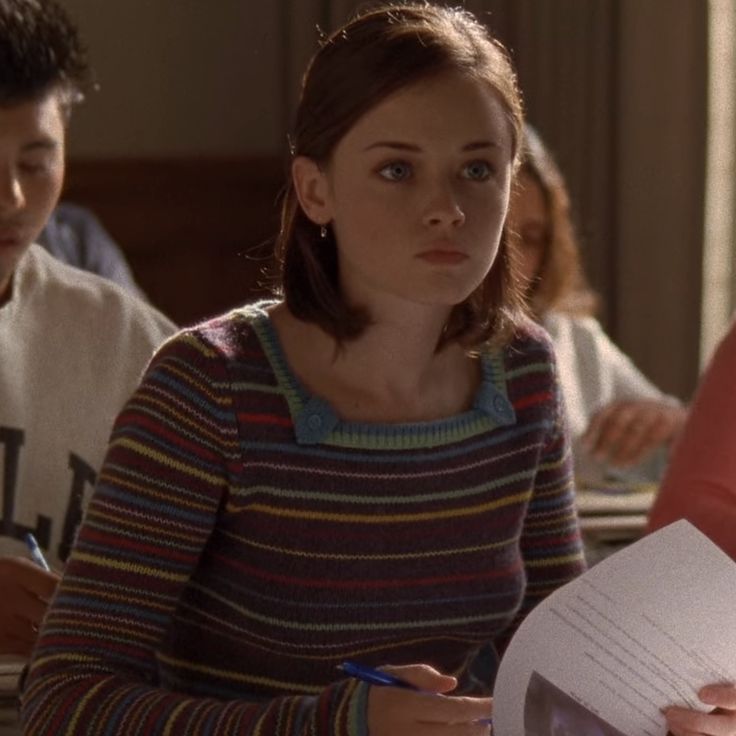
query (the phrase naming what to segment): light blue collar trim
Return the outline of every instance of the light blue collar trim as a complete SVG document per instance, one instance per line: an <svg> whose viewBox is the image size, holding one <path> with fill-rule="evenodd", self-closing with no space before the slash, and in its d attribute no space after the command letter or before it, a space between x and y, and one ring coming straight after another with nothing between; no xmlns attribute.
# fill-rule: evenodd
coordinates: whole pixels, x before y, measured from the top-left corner
<svg viewBox="0 0 736 736"><path fill-rule="evenodd" d="M495 385L491 358L482 355L484 377L473 404L475 408L487 414L499 425L505 426L516 423L516 416L514 408L504 392Z"/></svg>
<svg viewBox="0 0 736 736"><path fill-rule="evenodd" d="M471 409L457 416L428 422L388 425L342 422L330 404L325 400L308 392L291 371L274 328L265 309L271 303L263 301L240 310L247 316L261 339L262 344L290 407L296 440L301 445L353 443L357 437L370 444L391 445L395 443L422 446L429 441L455 436L459 439L468 433L473 434L500 426L508 426L516 423L516 413L506 394L506 382L502 351L496 350L481 353L482 379Z"/></svg>

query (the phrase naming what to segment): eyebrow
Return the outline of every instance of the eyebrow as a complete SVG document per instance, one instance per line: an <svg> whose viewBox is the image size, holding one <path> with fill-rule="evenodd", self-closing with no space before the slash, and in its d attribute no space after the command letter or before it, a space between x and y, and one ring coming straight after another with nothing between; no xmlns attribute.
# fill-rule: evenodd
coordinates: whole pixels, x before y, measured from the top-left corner
<svg viewBox="0 0 736 736"><path fill-rule="evenodd" d="M22 146L21 149L24 152L32 152L38 150L56 150L59 146L59 142L52 139L38 139L40 140L33 141Z"/></svg>
<svg viewBox="0 0 736 736"><path fill-rule="evenodd" d="M393 150L406 151L418 153L422 153L422 148L418 145L397 141L378 141L367 146L362 150L367 151L377 148L388 148ZM461 150L467 152L492 148L499 148L498 144L492 141L476 141L464 145Z"/></svg>

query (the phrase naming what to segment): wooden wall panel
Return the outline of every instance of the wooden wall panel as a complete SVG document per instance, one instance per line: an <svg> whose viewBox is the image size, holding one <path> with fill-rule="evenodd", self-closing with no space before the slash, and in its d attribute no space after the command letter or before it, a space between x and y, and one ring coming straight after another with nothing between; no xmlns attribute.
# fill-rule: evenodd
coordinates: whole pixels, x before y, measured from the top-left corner
<svg viewBox="0 0 736 736"><path fill-rule="evenodd" d="M233 160L165 159L70 161L64 198L89 207L95 212L126 254L141 286L152 302L179 324L188 324L254 298L266 292L262 271L271 264L273 239L278 227L278 197L283 178L283 164L278 158L265 157Z"/></svg>

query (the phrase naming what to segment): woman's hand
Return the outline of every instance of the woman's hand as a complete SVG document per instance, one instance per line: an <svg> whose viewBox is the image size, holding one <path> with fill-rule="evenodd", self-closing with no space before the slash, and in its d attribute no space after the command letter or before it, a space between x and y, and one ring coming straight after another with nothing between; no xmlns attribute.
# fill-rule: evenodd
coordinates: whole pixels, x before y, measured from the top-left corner
<svg viewBox="0 0 736 736"><path fill-rule="evenodd" d="M55 573L46 571L27 559L19 557L1 557L0 562L0 654L12 654L29 656L35 643L39 627L45 613L47 605L57 586L60 577Z"/></svg>
<svg viewBox="0 0 736 736"><path fill-rule="evenodd" d="M703 703L714 706L713 712L705 713L674 706L666 709L664 713L670 733L674 736L736 736L736 685L714 684L702 688L698 694Z"/></svg>
<svg viewBox="0 0 736 736"><path fill-rule="evenodd" d="M445 695L456 687L457 682L454 677L442 674L430 666L421 664L396 667L381 668L417 687L416 691L393 687L371 686L368 702L368 731L371 736L425 736L429 734L436 736L488 736L491 727L486 723L477 723L481 719L487 719L491 716L492 698L456 697Z"/></svg>
<svg viewBox="0 0 736 736"><path fill-rule="evenodd" d="M649 453L661 445L670 443L682 429L687 415L686 409L672 404L648 400L627 400L614 402L604 407L595 414L582 438L583 445L597 460L622 467L638 464Z"/></svg>

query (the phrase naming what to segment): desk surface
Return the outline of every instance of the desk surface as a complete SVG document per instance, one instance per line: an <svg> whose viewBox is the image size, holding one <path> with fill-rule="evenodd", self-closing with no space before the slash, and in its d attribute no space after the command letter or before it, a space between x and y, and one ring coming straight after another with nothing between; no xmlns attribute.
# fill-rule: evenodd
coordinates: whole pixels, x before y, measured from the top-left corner
<svg viewBox="0 0 736 736"><path fill-rule="evenodd" d="M581 517L594 516L611 516L637 514L646 515L651 507L656 493L654 489L645 489L626 492L615 492L586 490L578 491L576 495L577 508Z"/></svg>
<svg viewBox="0 0 736 736"><path fill-rule="evenodd" d="M646 527L647 515L656 494L656 484L639 484L630 487L610 485L600 489L579 489L576 494L576 502L586 555L589 564L593 564L641 537Z"/></svg>
<svg viewBox="0 0 736 736"><path fill-rule="evenodd" d="M0 736L20 736L21 730L18 711L16 705L0 705Z"/></svg>
<svg viewBox="0 0 736 736"><path fill-rule="evenodd" d="M18 736L21 732L16 694L18 687L18 680L25 664L25 659L11 655L0 655L0 736Z"/></svg>

